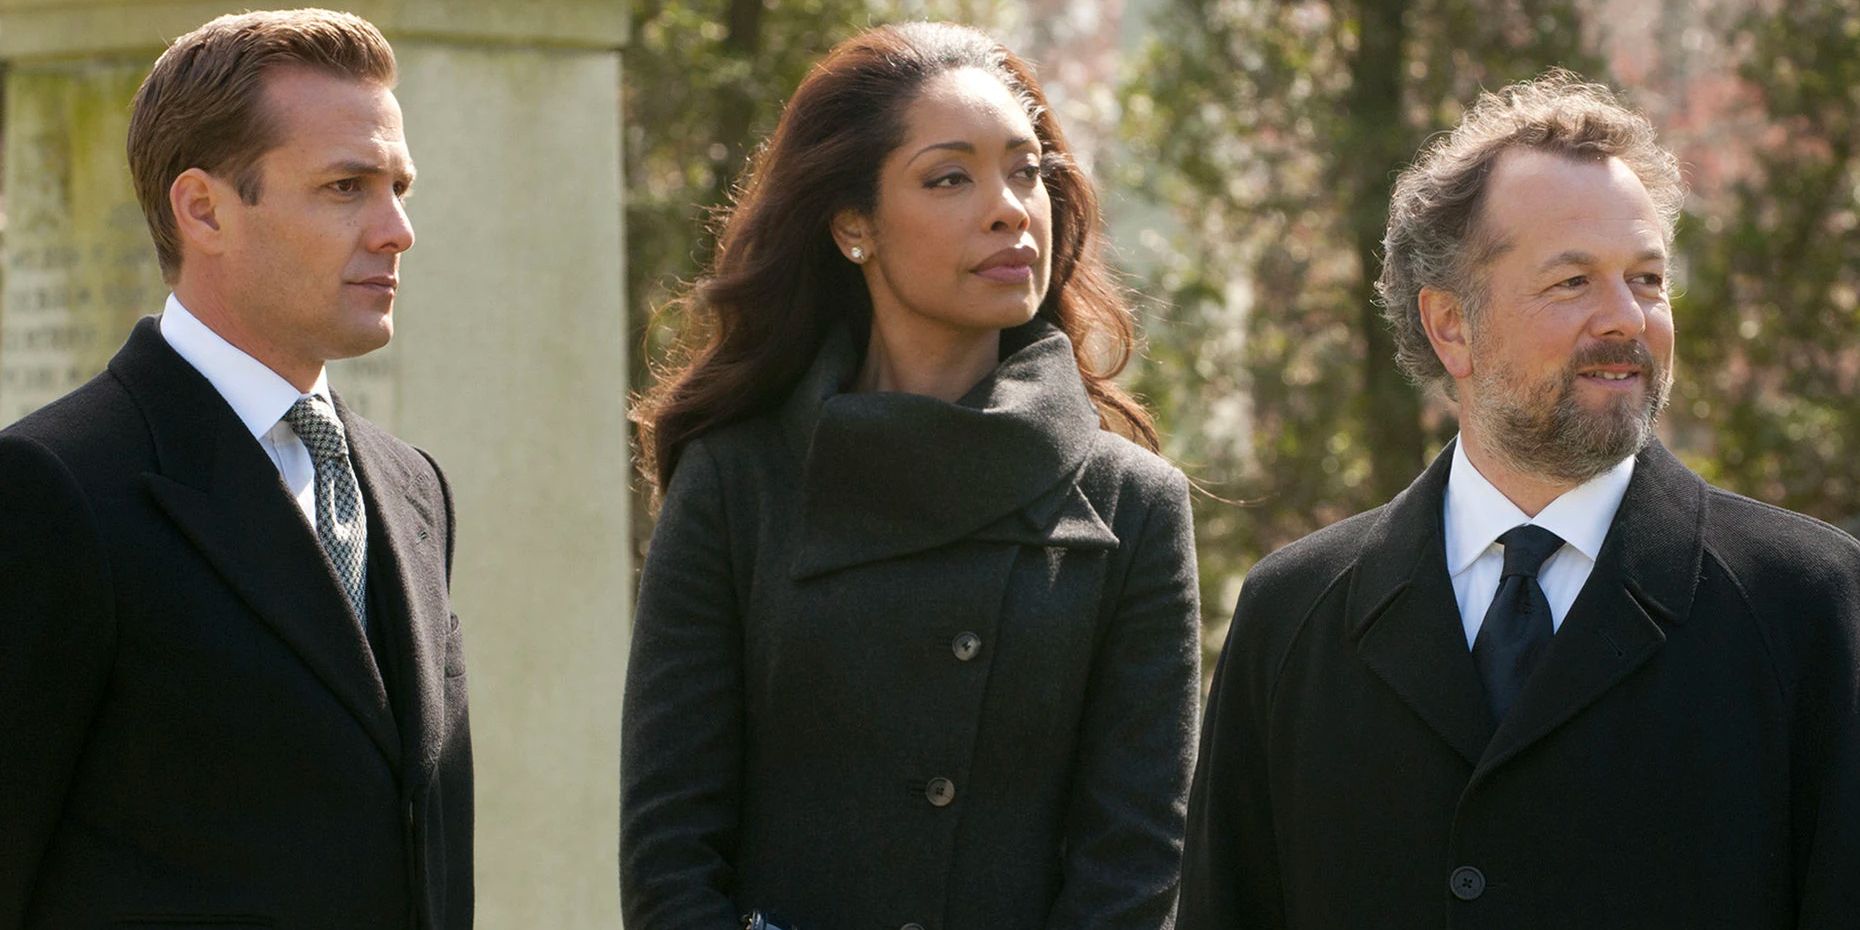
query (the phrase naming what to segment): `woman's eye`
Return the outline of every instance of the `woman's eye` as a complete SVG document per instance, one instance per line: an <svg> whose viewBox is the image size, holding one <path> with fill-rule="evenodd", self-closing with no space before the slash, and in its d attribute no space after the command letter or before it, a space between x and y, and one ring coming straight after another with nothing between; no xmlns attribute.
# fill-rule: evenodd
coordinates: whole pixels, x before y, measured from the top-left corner
<svg viewBox="0 0 1860 930"><path fill-rule="evenodd" d="M1043 174L1041 165L1036 163L1021 166L1014 173L1015 177L1028 181L1036 181L1041 179Z"/></svg>
<svg viewBox="0 0 1860 930"><path fill-rule="evenodd" d="M932 179L924 185L929 188L953 188L959 184L967 181L967 176L956 171Z"/></svg>

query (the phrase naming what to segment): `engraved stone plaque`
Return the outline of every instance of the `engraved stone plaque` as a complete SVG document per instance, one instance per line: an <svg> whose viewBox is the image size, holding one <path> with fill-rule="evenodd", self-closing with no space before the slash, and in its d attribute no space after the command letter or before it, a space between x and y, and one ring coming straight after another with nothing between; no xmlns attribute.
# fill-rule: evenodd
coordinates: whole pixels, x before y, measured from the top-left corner
<svg viewBox="0 0 1860 930"><path fill-rule="evenodd" d="M9 423L67 392L102 370L138 316L158 312L166 293L144 220L133 194L124 153L129 103L145 69L141 63L103 61L18 66L7 75L6 106L4 288L0 292L0 426Z"/></svg>

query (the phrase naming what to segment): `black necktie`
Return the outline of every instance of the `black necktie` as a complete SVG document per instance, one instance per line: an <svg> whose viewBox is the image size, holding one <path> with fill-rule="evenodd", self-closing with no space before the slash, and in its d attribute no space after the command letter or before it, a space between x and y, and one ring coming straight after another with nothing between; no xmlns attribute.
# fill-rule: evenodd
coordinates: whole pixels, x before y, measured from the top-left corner
<svg viewBox="0 0 1860 930"><path fill-rule="evenodd" d="M1536 577L1541 566L1564 542L1552 532L1531 524L1512 528L1497 539L1504 548L1504 566L1500 585L1474 641L1473 654L1483 679L1487 701L1494 723L1502 721L1524 686L1554 631L1549 603Z"/></svg>

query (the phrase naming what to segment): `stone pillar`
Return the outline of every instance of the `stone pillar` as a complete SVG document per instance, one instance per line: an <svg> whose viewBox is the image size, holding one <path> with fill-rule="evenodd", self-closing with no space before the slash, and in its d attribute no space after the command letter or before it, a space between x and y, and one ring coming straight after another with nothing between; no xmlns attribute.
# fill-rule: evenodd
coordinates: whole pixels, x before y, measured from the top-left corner
<svg viewBox="0 0 1860 930"><path fill-rule="evenodd" d="M626 4L612 0L359 0L344 6L379 25L396 47L409 146L420 174L409 208L417 243L403 258L396 338L386 350L332 366L331 382L366 415L436 456L453 485L459 524L452 593L466 633L476 757L478 926L485 928L611 928L619 925L616 872L618 717L632 583L628 544L629 466L622 409L626 380L620 158L620 48L625 38ZM242 5L161 0L0 0L0 61L6 66L3 191L6 219L0 300L0 425L12 421L99 372L137 317L158 311L165 294L123 155L129 100L165 40Z"/></svg>

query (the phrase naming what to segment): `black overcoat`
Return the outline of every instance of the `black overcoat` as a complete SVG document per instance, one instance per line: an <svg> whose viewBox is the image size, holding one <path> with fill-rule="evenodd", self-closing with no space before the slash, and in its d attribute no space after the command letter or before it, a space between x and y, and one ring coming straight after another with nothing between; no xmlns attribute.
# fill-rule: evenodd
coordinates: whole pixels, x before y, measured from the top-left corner
<svg viewBox="0 0 1860 930"><path fill-rule="evenodd" d="M622 762L621 896L628 930L724 930L753 907L804 930L1004 930L1168 927L1172 921L1198 690L1197 594L1186 480L1173 466L1100 427L1063 334L1041 322L1004 333L1004 361L958 404L900 393L840 393L859 363L851 338L836 332L784 407L694 440L677 465L643 571L625 699Z"/></svg>
<svg viewBox="0 0 1860 930"><path fill-rule="evenodd" d="M169 347L152 317L139 322L104 374L0 433L0 930L149 927L466 930L472 923L472 776L460 636L447 596L453 525L450 495L434 463L337 403L369 517L369 614L380 636L378 665L311 528L264 451L209 382Z"/></svg>
<svg viewBox="0 0 1860 930"><path fill-rule="evenodd" d="M1309 536L1260 562L1245 583L1209 703L1191 807L1181 915L1184 930L1251 928L1582 928L1586 930L1856 928L1860 916L1860 543L1826 524L1709 487L1656 442L1643 451L1593 571L1518 701L1499 727L1490 721L1445 564L1441 508L1452 449L1392 503Z"/></svg>

